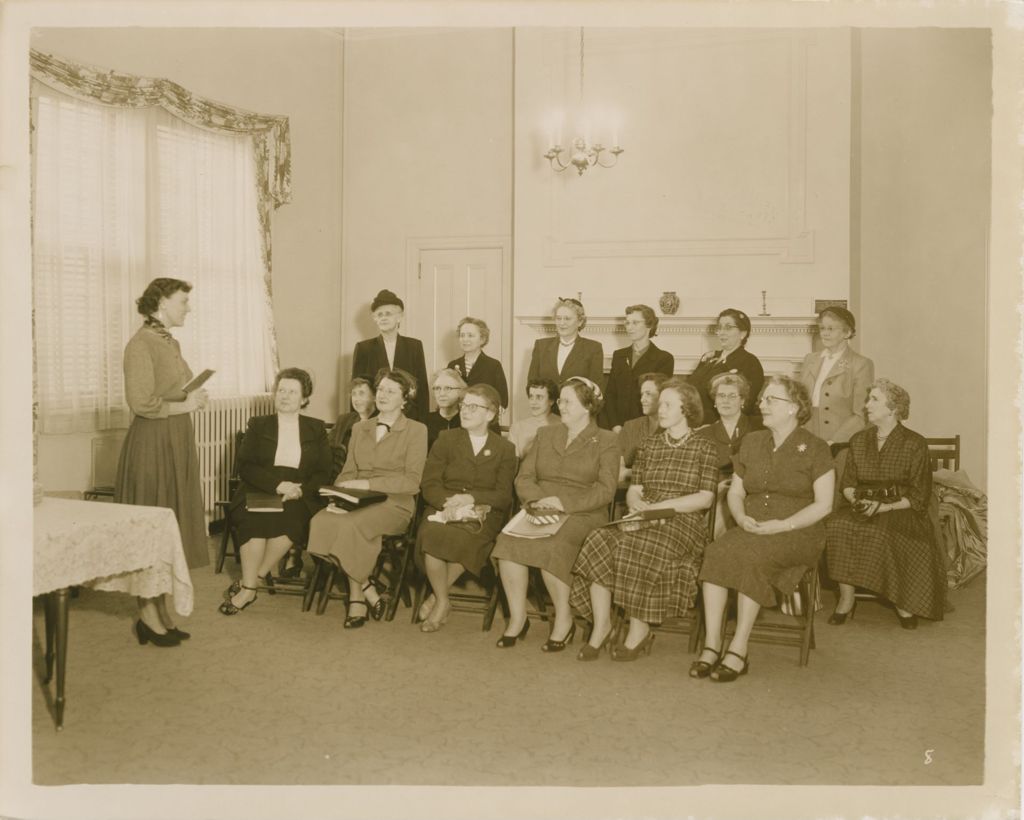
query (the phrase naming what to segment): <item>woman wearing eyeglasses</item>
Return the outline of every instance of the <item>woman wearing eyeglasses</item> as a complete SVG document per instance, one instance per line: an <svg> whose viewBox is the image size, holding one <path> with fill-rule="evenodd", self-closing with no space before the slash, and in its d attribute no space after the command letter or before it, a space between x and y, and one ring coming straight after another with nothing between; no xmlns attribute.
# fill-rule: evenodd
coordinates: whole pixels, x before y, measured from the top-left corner
<svg viewBox="0 0 1024 820"><path fill-rule="evenodd" d="M461 429L442 432L431 449L424 469L421 491L427 509L417 532L417 559L425 571L433 591L420 609L421 632L436 632L446 621L451 608L448 590L466 571L478 578L486 563L495 538L505 522L513 500L513 483L518 462L513 444L488 428L500 409L500 396L490 385L478 384L466 389L460 405Z"/></svg>
<svg viewBox="0 0 1024 820"><path fill-rule="evenodd" d="M761 606L776 606L778 593L791 594L808 568L816 565L825 543L824 519L832 509L835 477L829 445L800 427L810 417L810 401L805 387L794 379L779 376L770 378L759 401L765 429L745 435L734 463L734 474L728 495L728 505L737 525L707 546L700 575L706 628L704 650L688 671L691 677L729 683L749 670L747 643ZM737 625L732 640L724 653L724 615L730 588L737 591Z"/></svg>
<svg viewBox="0 0 1024 820"><path fill-rule="evenodd" d="M850 441L850 436L865 427L864 403L874 376L874 362L851 349L847 341L855 335L855 319L850 311L838 306L823 309L818 317L819 334L823 347L821 351L807 354L802 363L799 378L811 395L812 413L807 425L808 430L829 443Z"/></svg>
<svg viewBox="0 0 1024 820"><path fill-rule="evenodd" d="M549 380L559 384L574 376L582 376L600 387L604 385L603 360L603 348L599 342L579 336L586 324L586 315L582 302L573 298L558 298L554 314L556 336L535 341L527 381Z"/></svg>
<svg viewBox="0 0 1024 820"><path fill-rule="evenodd" d="M429 398L425 389L428 382L422 342L418 339L400 335L399 330L404 314L404 302L390 290L385 289L380 291L371 303L370 311L380 333L377 337L357 342L353 352L352 378L361 377L373 384L382 369L402 369L415 379L416 390L405 412L409 418L423 421L429 410Z"/></svg>
<svg viewBox="0 0 1024 820"><path fill-rule="evenodd" d="M653 309L646 305L640 304L625 307L625 329L631 344L614 352L608 379L603 416L604 426L619 434L626 421L643 416L640 379L645 374L654 372L662 374L667 378L673 374L674 360L671 354L657 347L650 339L656 335L659 321Z"/></svg>
<svg viewBox="0 0 1024 820"><path fill-rule="evenodd" d="M514 484L521 503L540 514L545 510L566 514L560 528L553 535L530 539L502 533L498 536L493 554L499 561L499 569L510 612L505 632L496 644L501 649L513 647L529 632L526 603L529 567L538 567L555 607L554 623L542 650L550 653L562 651L573 639L575 627L569 602L573 566L584 539L593 529L608 521L608 506L615 496L620 455L615 433L597 427L596 418L601 409L602 396L600 388L589 379L574 376L563 383L558 401L562 423L539 428L533 446L527 451Z"/></svg>
<svg viewBox="0 0 1024 820"><path fill-rule="evenodd" d="M747 380L750 392L740 411L749 416L757 416L758 410L755 400L764 382L764 371L759 359L745 348L751 329L750 319L744 312L729 307L719 314L715 330L720 348L704 355L688 379L700 392L705 422L710 424L718 415L711 396L711 381L715 376L725 373L740 374Z"/></svg>
<svg viewBox="0 0 1024 820"><path fill-rule="evenodd" d="M459 404L467 385L458 371L447 367L436 374L431 389L438 409L429 413L425 418L428 434L428 449L432 448L440 432L460 427L461 423L459 411Z"/></svg>
<svg viewBox="0 0 1024 820"><path fill-rule="evenodd" d="M733 457L737 455L742 441L746 434L761 427L761 422L743 414L740 409L748 400L751 391L747 380L740 374L727 373L712 377L710 391L718 417L713 423L703 426L697 433L711 441L717 446L720 478L724 480L733 474Z"/></svg>
<svg viewBox="0 0 1024 820"><path fill-rule="evenodd" d="M369 579L380 552L382 535L403 533L415 512L415 497L418 493L427 452L427 430L422 423L406 418L402 409L414 392L414 380L410 374L394 368L380 373L375 383L377 416L356 423L353 427L345 466L334 483L338 487L387 493L386 501L343 513L333 512L330 507L312 517L307 552L314 559L334 561L348 576L349 606L344 628L361 628L370 617L380 621L386 608L386 602Z"/></svg>

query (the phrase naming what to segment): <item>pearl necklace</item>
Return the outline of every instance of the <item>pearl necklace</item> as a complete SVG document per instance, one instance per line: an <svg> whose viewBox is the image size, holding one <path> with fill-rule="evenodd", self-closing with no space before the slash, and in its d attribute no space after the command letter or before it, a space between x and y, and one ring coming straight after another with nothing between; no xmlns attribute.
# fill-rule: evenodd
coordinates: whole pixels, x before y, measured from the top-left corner
<svg viewBox="0 0 1024 820"><path fill-rule="evenodd" d="M672 448L677 449L687 442L687 440L691 437L693 430L688 430L679 440L674 440L667 429L664 432L664 438L667 445Z"/></svg>

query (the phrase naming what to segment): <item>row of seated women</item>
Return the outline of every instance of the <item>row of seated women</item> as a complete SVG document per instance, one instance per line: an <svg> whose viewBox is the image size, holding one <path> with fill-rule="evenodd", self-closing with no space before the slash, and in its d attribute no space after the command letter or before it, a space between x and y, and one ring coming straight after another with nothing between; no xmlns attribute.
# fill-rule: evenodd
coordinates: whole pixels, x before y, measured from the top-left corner
<svg viewBox="0 0 1024 820"><path fill-rule="evenodd" d="M805 427L813 418L809 391L799 380L771 377L758 395L760 429L754 429L734 410L751 401L750 383L737 372L714 381L713 404L721 418L698 431L705 414L700 391L685 380L650 374L639 381L643 408L654 413L616 434L596 424L604 403L601 387L586 376L564 379L557 393L558 420L553 423L552 387L539 378L528 386L537 422L505 439L493 429L502 400L489 384L461 386L458 372L443 374L456 385L457 400L460 429L439 430L428 454L428 427L403 413L415 396L415 378L394 367L375 376L372 411L366 384L355 384L349 443L337 486L387 493L385 502L345 513L320 508L317 488L330 480L331 453L323 424L298 413L313 387L303 370L282 371L275 386L276 415L252 420L238 456L243 485L235 508L243 537L241 582L229 589L220 611L232 615L253 604L259 580L303 534L303 521L309 521L308 552L315 560L334 561L348 577L349 607L344 626L354 629L383 616L387 599L369 578L385 534L404 532L415 513L415 493L421 492L427 509L417 532L417 553L435 592L423 607L423 632L439 630L449 615L448 587L467 570L477 576L489 559L496 559L511 613L498 647L513 648L529 631L526 604L529 567L538 567L556 612L543 651L562 652L575 638L574 609L592 623L589 640L576 657L592 661L606 646L615 660L632 660L652 650L652 625L687 612L701 585L706 624L705 647L690 674L726 683L747 672L747 642L759 609L792 591L807 568L815 565L827 542L830 573L840 584L840 600L830 622L843 623L852 611L854 588L866 587L892 600L905 626L916 625L915 617L941 618L944 578L924 509L930 492L930 468L925 440L899 423L909 412L909 396L885 379L872 383L865 407L869 426L854 435L840 484L850 505L832 514L835 474L828 444ZM709 544L704 519L726 469L726 453L733 469L727 500L735 525ZM556 518L561 525L553 535L529 540L501 532L516 495L535 522ZM674 516L604 526L624 468L632 471L625 504L632 513L668 508ZM248 513L243 506L247 488L279 493L284 500L284 515ZM729 589L738 592L736 631L728 647L723 646L723 622ZM630 625L612 647L612 608L621 607ZM620 441L622 432L640 438L627 469Z"/></svg>
<svg viewBox="0 0 1024 820"><path fill-rule="evenodd" d="M625 307L624 327L631 344L614 351L607 380L604 374L604 352L601 343L581 336L588 320L583 304L576 298L558 298L553 314L556 336L535 341L529 366L528 381L561 383L573 376L585 377L601 388L605 404L597 419L599 426L618 433L628 421L641 415L640 377L647 372L673 376L674 357L653 342L660 321L651 307L640 304ZM845 442L864 425L863 403L874 374L872 361L854 351L847 343L856 333L855 317L845 307L826 307L817 318L822 350L806 355L798 377L811 395L812 415L807 428L829 443ZM748 419L759 417L758 399L764 380L764 369L756 355L745 349L753 326L745 312L730 307L719 314L714 331L720 347L704 355L686 379L698 389L705 423L717 416L711 392L712 380L725 373L741 375L749 387L740 410ZM369 308L380 334L354 346L352 377L370 383L381 368L406 369L421 387L428 383L422 342L399 333L404 314L404 302L390 290L380 290ZM499 417L509 403L508 384L501 362L482 352L491 337L486 321L468 316L459 321L455 332L464 355L447 363L468 385L488 384L498 392L500 404ZM435 384L435 393L441 418L433 417L433 433L447 425L457 425L458 414L453 404L442 405L442 396ZM431 424L428 393L420 389L407 409L409 417Z"/></svg>

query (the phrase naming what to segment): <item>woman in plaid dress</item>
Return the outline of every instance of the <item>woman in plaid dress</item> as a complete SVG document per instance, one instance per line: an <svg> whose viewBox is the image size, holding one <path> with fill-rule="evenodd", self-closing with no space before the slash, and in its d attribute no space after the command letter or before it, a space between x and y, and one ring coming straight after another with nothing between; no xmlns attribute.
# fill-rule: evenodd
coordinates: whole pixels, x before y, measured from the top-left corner
<svg viewBox="0 0 1024 820"><path fill-rule="evenodd" d="M595 660L612 635L610 616L612 603L623 607L631 625L622 645L610 649L613 660L629 661L651 651L654 637L649 625L684 613L695 601L699 566L707 536L703 513L713 502L718 476L716 447L709 441L692 433L701 420L702 404L698 390L681 379L673 378L662 384L657 411L661 432L644 440L637 454L626 502L631 512L653 509L671 509L679 513L673 518L628 524L594 530L587 538L575 563L570 603L594 623L589 643L580 648L577 660Z"/></svg>
<svg viewBox="0 0 1024 820"><path fill-rule="evenodd" d="M863 587L883 596L894 604L903 629L915 629L918 616L939 620L943 615L946 580L941 557L928 516L932 477L926 439L899 423L909 415L910 397L903 388L881 378L872 384L865 407L870 427L853 435L841 483L842 495L853 505L837 511L826 523L829 574L839 583L840 597L829 624L842 625L853 612L855 587Z"/></svg>

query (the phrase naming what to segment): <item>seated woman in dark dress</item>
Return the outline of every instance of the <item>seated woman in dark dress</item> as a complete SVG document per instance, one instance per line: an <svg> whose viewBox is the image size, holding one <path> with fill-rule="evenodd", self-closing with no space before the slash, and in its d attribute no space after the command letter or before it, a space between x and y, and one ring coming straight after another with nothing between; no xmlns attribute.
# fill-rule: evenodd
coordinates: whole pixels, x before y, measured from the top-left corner
<svg viewBox="0 0 1024 820"><path fill-rule="evenodd" d="M376 408L372 383L363 377L357 377L352 379L350 386L350 411L339 416L328 437L330 445L334 448L340 463L336 463L337 472L340 472L347 454L352 428L357 422L366 420L376 413Z"/></svg>
<svg viewBox="0 0 1024 820"><path fill-rule="evenodd" d="M385 501L344 513L336 513L330 508L321 511L311 520L307 553L315 559L335 562L348 576L349 608L344 627L350 629L363 627L370 616L378 621L383 617L387 602L369 578L381 551L383 535L403 533L415 513L416 501L427 451L427 432L424 424L405 417L403 410L415 399L416 380L402 369L383 370L377 376L375 397L379 415L354 424L345 467L333 483L338 487L387 493Z"/></svg>
<svg viewBox="0 0 1024 820"><path fill-rule="evenodd" d="M507 380L500 361L485 354L482 349L490 340L490 329L484 320L468 316L459 321L457 329L459 344L463 352L462 356L449 362L447 367L458 371L468 386L479 384L488 384L498 392L501 410L507 409L509 400Z"/></svg>
<svg viewBox="0 0 1024 820"><path fill-rule="evenodd" d="M715 330L720 348L704 355L688 379L701 392L704 423L710 423L718 417L710 392L711 382L714 377L723 373L737 373L743 375L750 387L750 394L740 410L746 415L756 417L759 410L754 400L758 396L764 381L763 368L758 358L745 349L752 327L749 317L739 309L727 308L719 314Z"/></svg>
<svg viewBox="0 0 1024 820"><path fill-rule="evenodd" d="M701 401L695 388L676 377L664 383L657 407L662 431L645 439L637 456L626 503L631 513L651 509L669 509L678 513L671 518L596 529L587 536L574 567L570 603L593 622L590 640L578 653L577 660L594 661L612 636L611 606L622 606L630 625L621 645L610 647L612 660L633 661L643 653L650 654L654 637L649 625L686 614L696 599L698 572L708 534L703 512L713 503L717 480L716 451L711 442L692 433L701 418Z"/></svg>
<svg viewBox="0 0 1024 820"><path fill-rule="evenodd" d="M433 446L440 432L458 428L461 424L459 406L463 393L467 386L460 373L451 367L436 372L431 387L438 409L428 413L424 420L427 428L428 440L428 450Z"/></svg>
<svg viewBox="0 0 1024 820"><path fill-rule="evenodd" d="M640 401L643 415L626 421L618 433L618 438L621 454L619 481L626 481L630 479L632 466L641 445L645 439L659 430L658 403L662 386L669 378L661 373L647 373L640 377Z"/></svg>
<svg viewBox="0 0 1024 820"><path fill-rule="evenodd" d="M926 439L901 424L909 416L910 396L903 388L883 378L872 383L865 406L869 427L853 434L841 481L842 496L853 506L841 508L826 521L828 567L830 576L839 583L839 601L828 623L839 626L853 615L855 587L862 587L881 595L893 603L903 629L916 629L918 616L936 620L943 618L946 580L941 554L927 513L931 494L932 472Z"/></svg>
<svg viewBox="0 0 1024 820"><path fill-rule="evenodd" d="M276 414L256 417L250 420L237 457L241 483L231 503L230 514L241 544L242 579L228 588L219 610L223 615L235 615L253 603L257 596L258 580L272 570L293 545L306 541L310 519L323 505L318 492L320 486L330 481L333 461L323 422L298 412L308 405L313 383L307 371L296 368L287 368L277 375L274 388ZM251 512L246 509L246 493L259 492L279 495L283 500L283 512Z"/></svg>
<svg viewBox="0 0 1024 820"><path fill-rule="evenodd" d="M421 632L435 632L446 622L451 607L447 589L467 571L478 577L487 561L495 538L505 522L514 497L513 483L518 463L512 443L488 428L500 410L500 396L490 385L480 384L467 388L461 403L462 428L441 432L424 466L421 492L426 508L417 532L417 558L425 570L433 591L420 610L423 620ZM478 518L466 520L461 518L469 510L486 515L481 523Z"/></svg>
<svg viewBox="0 0 1024 820"><path fill-rule="evenodd" d="M707 546L701 573L706 630L704 650L690 668L691 677L710 677L717 682L730 682L748 671L747 642L761 606L775 606L778 593L793 592L807 568L815 566L824 547L825 529L822 519L831 511L835 479L829 445L800 427L810 416L810 400L806 388L791 377L772 377L765 386L760 401L765 430L751 432L742 440L727 500L737 525ZM737 624L729 649L723 653L724 617L729 588L737 590Z"/></svg>
<svg viewBox="0 0 1024 820"><path fill-rule="evenodd" d="M601 408L601 390L593 381L583 377L571 377L563 383L559 400L561 423L539 428L535 442L523 461L515 483L517 494L524 505L531 503L539 512L544 509L567 513L558 532L541 538L523 538L503 533L498 536L493 554L499 561L499 570L509 607L510 617L504 634L497 643L498 648L510 648L526 635L529 627L526 606L529 567L538 567L556 609L550 634L542 649L547 652L561 652L572 640L576 630L569 603L572 568L584 539L592 529L608 521L608 507L616 492L619 451L615 434L597 427L596 417Z"/></svg>

